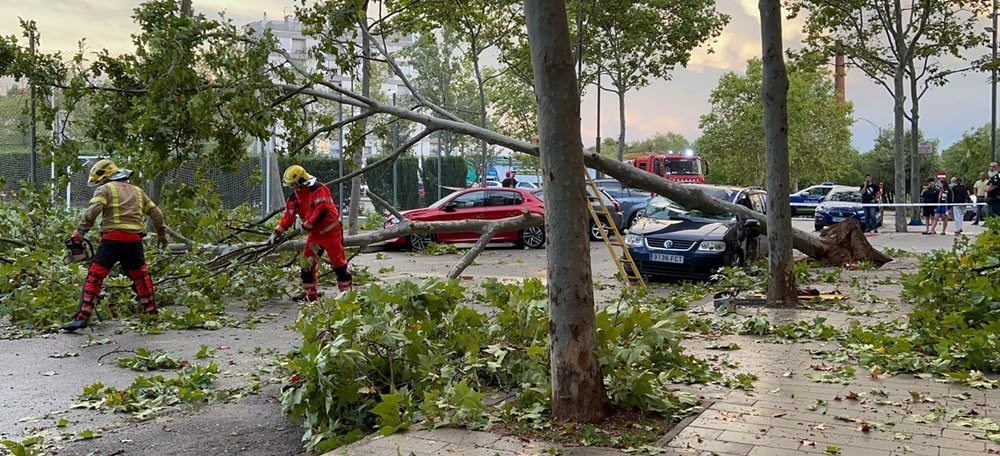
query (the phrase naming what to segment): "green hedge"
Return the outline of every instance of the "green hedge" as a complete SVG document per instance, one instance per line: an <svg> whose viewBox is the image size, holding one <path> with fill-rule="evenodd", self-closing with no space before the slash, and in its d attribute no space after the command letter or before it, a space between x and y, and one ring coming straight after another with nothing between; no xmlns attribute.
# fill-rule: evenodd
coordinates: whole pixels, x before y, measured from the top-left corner
<svg viewBox="0 0 1000 456"><path fill-rule="evenodd" d="M307 155L300 155L293 157L282 156L278 158L279 168L279 173L283 174L287 167L296 164L303 166L307 172L316 177L321 182L329 182L341 177L339 161L339 157ZM339 205L340 200L339 193L340 186L335 185L330 187L330 190L335 202ZM349 183L345 183L343 187L345 194L345 198L349 197L350 191ZM291 188L283 187L284 195L289 196L291 192Z"/></svg>
<svg viewBox="0 0 1000 456"><path fill-rule="evenodd" d="M425 207L419 194L419 167L417 157L399 157L395 163L398 183L395 195L397 199L396 203L398 209L403 210ZM393 165L390 163L369 172L366 176L366 181L370 191L390 203L394 203L393 180ZM368 163L373 163L384 157L374 156L367 159ZM375 205L377 211L381 212L385 208Z"/></svg>
<svg viewBox="0 0 1000 456"><path fill-rule="evenodd" d="M466 187L467 167L465 160L461 157L455 156L446 156L441 158L441 171L442 177L440 181L442 186L463 188ZM429 157L424 159L423 168L423 175L424 187L426 191L425 199L428 204L432 203L438 199L438 157ZM440 196L444 197L454 191L442 187Z"/></svg>

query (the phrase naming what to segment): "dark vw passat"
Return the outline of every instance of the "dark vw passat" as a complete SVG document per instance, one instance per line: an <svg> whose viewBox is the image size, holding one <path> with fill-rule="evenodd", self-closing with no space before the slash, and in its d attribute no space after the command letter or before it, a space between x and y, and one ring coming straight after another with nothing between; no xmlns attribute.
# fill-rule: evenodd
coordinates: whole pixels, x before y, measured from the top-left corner
<svg viewBox="0 0 1000 456"><path fill-rule="evenodd" d="M741 265L756 258L763 250L756 220L742 220L730 213L710 214L695 210L689 210L662 196L656 196L649 202L644 216L631 227L625 241L641 275L652 277L682 279L705 279L711 277L719 269L726 266ZM763 190L703 185L691 185L713 197L763 212L766 205L766 194Z"/></svg>

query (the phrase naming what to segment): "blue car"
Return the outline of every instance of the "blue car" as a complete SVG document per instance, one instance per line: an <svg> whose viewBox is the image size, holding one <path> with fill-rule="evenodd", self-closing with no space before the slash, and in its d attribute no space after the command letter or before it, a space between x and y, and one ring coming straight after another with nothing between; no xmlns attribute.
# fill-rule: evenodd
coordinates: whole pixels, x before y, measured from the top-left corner
<svg viewBox="0 0 1000 456"><path fill-rule="evenodd" d="M654 278L687 279L708 279L724 266L743 265L758 258L762 252L766 252L765 240L759 233L757 219L742 220L731 213L709 214L696 210L689 210L662 196L655 196L648 204L645 213L630 229L624 240L642 276ZM744 206L763 214L766 207L766 193L762 190L696 184L691 186L715 198Z"/></svg>
<svg viewBox="0 0 1000 456"><path fill-rule="evenodd" d="M824 201L827 194L837 185L827 182L821 184L812 186L790 195L791 213L793 217L814 212L817 206Z"/></svg>
<svg viewBox="0 0 1000 456"><path fill-rule="evenodd" d="M861 201L861 194L859 188L844 186L838 186L833 188L827 196L825 201L816 208L815 216L815 231L820 231L825 227L831 226L852 217L857 219L864 226L866 217ZM877 226L881 228L883 220L883 211L879 210L877 214Z"/></svg>
<svg viewBox="0 0 1000 456"><path fill-rule="evenodd" d="M620 182L614 179L595 179L595 184L609 194L620 203L623 216L623 223L625 228L631 227L635 222L643 214L648 203L652 196L649 192L631 188L625 186Z"/></svg>

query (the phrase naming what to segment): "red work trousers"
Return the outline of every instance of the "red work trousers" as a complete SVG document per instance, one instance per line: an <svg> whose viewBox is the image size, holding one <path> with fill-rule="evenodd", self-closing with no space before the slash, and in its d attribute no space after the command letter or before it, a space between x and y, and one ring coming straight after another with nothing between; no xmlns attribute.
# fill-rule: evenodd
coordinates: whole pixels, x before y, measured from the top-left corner
<svg viewBox="0 0 1000 456"><path fill-rule="evenodd" d="M303 298L310 300L318 299L318 292L317 288L318 276L317 271L319 259L325 252L332 267L337 277L337 284L340 291L352 290L352 278L344 252L342 228L338 227L323 235L310 234L307 239L303 254L306 261L303 265L301 276L303 284Z"/></svg>

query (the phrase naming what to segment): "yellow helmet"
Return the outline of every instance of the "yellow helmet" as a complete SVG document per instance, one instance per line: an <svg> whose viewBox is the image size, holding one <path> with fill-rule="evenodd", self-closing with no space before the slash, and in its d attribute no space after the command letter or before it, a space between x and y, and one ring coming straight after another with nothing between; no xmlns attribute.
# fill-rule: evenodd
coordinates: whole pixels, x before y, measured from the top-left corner
<svg viewBox="0 0 1000 456"><path fill-rule="evenodd" d="M119 169L113 161L109 159L102 159L93 165L90 171L88 182L88 186L94 187L102 185L112 180L112 176L119 172Z"/></svg>
<svg viewBox="0 0 1000 456"><path fill-rule="evenodd" d="M286 186L291 186L304 184L313 178L301 165L292 165L286 169L283 175L283 184Z"/></svg>

